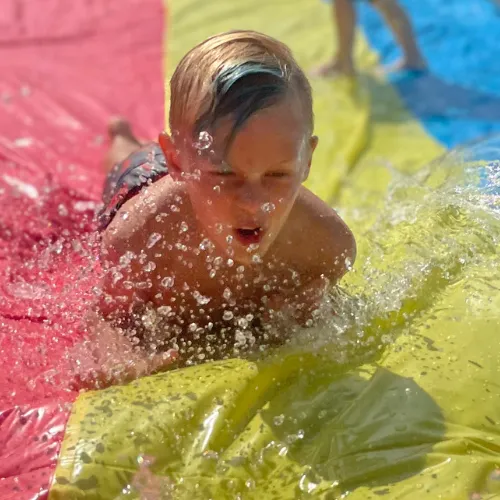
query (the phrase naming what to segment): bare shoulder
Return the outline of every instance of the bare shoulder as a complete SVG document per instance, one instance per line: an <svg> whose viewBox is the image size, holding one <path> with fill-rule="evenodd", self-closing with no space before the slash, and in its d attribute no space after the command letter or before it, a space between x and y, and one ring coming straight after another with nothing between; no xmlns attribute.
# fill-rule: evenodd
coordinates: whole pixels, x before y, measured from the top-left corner
<svg viewBox="0 0 500 500"><path fill-rule="evenodd" d="M171 229L177 224L180 217L187 217L185 210L180 210L186 206L190 206L184 193L179 192L178 186L174 183L170 177L166 177L145 188L138 194L126 202L120 209L103 234L103 247L111 251L115 251L120 254L129 251L136 253L142 251L147 252L149 239L158 233L162 238L172 233Z"/></svg>
<svg viewBox="0 0 500 500"><path fill-rule="evenodd" d="M356 245L354 236L349 228L336 211L306 188L304 186L301 190L284 228L280 246L284 245L289 248L286 252L290 260L312 277L323 274L331 280L336 281L346 273L349 262L353 263L356 256Z"/></svg>
<svg viewBox="0 0 500 500"><path fill-rule="evenodd" d="M167 177L157 181L126 202L119 210L115 217L102 235L102 259L104 266L111 271L104 274L103 295L105 301L101 300L99 307L104 317L115 313L119 316L125 316L134 308L150 301L155 291L155 283L150 271L156 268L168 267L170 263L171 253L163 250L179 232L176 228L181 218L189 217L190 205L187 201L184 206L180 207L188 198L177 190L177 186ZM136 283L135 287L126 286L131 283ZM106 302L106 295L112 299ZM115 299L120 296L119 304ZM149 286L138 286L143 283Z"/></svg>

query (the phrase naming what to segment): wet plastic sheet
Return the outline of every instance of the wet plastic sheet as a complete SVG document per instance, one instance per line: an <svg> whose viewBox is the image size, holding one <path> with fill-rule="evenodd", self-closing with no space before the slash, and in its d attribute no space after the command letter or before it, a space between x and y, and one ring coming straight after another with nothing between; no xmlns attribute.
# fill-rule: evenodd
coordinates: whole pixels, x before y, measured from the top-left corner
<svg viewBox="0 0 500 500"><path fill-rule="evenodd" d="M474 282L444 289L431 285L416 293L427 304L415 338L402 337L378 359L351 370L302 355L260 364L235 360L147 378L129 386L80 396L73 405L51 494L55 498L136 498L143 482L168 490L173 483L179 496L231 498L240 490L249 498L293 498L310 495L337 497L350 490L352 499L385 498L436 498L450 490L449 499L498 497L498 384L494 381L499 361L495 319L464 316L464 298ZM119 112L135 122L141 136L153 137L162 125L161 33L164 21L159 4L153 1L67 2L29 2L11 1L0 14L10 27L0 34L1 101L0 140L1 233L2 301L0 305L2 354L8 362L2 368L1 397L4 410L0 435L2 463L13 463L2 470L5 498L30 499L47 495L47 475L55 465L56 445L69 410L53 401L72 401L77 395L67 389L71 367L64 366L63 350L80 338L76 325L86 303L71 285L76 282L89 289L93 283L74 273L85 264L77 251L65 247L41 274L22 265L36 254L32 244L47 240L55 244L65 229L71 237L89 232L88 218L99 195L102 176L99 170L105 124L110 115ZM318 131L322 139L311 183L327 199L342 192L344 205L350 209L383 195L390 177L380 158L388 159L405 173L441 151L397 99L395 92L378 78L361 78L361 86L314 81ZM170 38L172 63L197 41L214 32L239 26L264 30L290 43L305 67L314 65L331 31L325 15L310 0L290 0L284 4L258 0L255 5L184 0L173 5L174 34ZM359 56L362 69L373 63L373 53L362 43ZM487 286L479 293L491 296L496 308L498 296ZM405 250L405 237L386 238ZM381 333L395 326L381 318ZM428 235L426 221L421 220L424 230L413 238ZM485 270L493 258L485 249ZM35 438L54 436L41 444ZM466 318L458 324L452 316ZM367 99L367 89L376 99ZM397 135L399 148L392 146Z"/></svg>
<svg viewBox="0 0 500 500"><path fill-rule="evenodd" d="M57 463L61 442L64 436L67 420L71 407L71 403L52 402L42 406L33 407L29 406L17 407L2 411L0 415L0 441L2 449L2 455L0 463L0 496L3 500L25 498L41 498L47 495L53 471Z"/></svg>

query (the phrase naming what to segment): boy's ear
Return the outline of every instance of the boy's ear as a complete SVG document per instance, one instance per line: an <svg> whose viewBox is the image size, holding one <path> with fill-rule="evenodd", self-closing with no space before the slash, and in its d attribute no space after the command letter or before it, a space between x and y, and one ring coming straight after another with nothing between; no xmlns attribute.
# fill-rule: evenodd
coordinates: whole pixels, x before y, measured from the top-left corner
<svg viewBox="0 0 500 500"><path fill-rule="evenodd" d="M309 141L309 157L307 167L304 173L303 183L308 178L310 171L310 169L312 164L312 160L313 154L318 144L319 140L318 136L311 136L311 137Z"/></svg>
<svg viewBox="0 0 500 500"><path fill-rule="evenodd" d="M167 166L169 171L169 175L176 181L180 180L181 176L181 168L179 162L177 150L170 136L164 131L160 133L158 140L160 146L162 150L165 157Z"/></svg>

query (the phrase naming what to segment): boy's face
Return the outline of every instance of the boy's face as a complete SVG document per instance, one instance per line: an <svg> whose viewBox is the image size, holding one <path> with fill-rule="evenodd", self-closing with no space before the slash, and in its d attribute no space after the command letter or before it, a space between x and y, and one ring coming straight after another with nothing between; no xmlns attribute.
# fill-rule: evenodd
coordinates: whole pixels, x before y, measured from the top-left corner
<svg viewBox="0 0 500 500"><path fill-rule="evenodd" d="M295 201L302 183L308 176L313 151L318 139L306 137L304 123L301 117L301 105L291 98L254 114L236 134L228 149L224 152L224 146L231 131L231 123L221 124L217 129L212 140L204 141L206 137L202 132L200 142L185 158L179 157L180 165L195 212L208 238L234 260L243 264L257 262L268 250L284 225Z"/></svg>

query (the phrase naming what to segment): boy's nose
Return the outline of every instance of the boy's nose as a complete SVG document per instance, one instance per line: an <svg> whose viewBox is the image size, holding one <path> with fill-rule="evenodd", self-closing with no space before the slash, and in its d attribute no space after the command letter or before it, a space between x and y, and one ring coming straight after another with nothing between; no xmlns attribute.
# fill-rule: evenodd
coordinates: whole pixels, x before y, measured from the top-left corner
<svg viewBox="0 0 500 500"><path fill-rule="evenodd" d="M265 194L262 187L259 183L246 183L241 187L238 198L238 202L241 207L252 213L259 211L264 202Z"/></svg>

